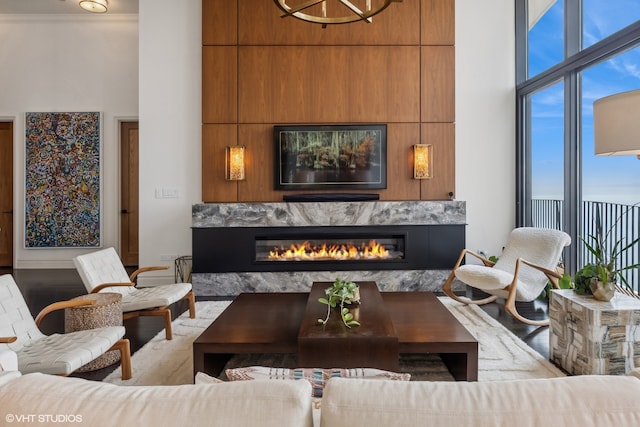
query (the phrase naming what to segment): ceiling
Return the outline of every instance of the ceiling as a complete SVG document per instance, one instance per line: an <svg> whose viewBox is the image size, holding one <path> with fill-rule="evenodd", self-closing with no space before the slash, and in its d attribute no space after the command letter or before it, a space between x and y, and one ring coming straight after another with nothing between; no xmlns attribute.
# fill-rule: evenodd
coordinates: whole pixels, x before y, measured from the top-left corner
<svg viewBox="0 0 640 427"><path fill-rule="evenodd" d="M79 0L0 0L0 14L91 14L78 7ZM108 10L107 14L138 14L138 0L108 0Z"/></svg>

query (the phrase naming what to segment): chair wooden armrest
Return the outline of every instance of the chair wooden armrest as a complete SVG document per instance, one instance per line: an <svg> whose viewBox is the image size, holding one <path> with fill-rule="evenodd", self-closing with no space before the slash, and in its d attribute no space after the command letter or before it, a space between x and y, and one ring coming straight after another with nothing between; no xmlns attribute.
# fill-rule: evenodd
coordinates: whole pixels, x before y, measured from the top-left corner
<svg viewBox="0 0 640 427"><path fill-rule="evenodd" d="M67 300L53 303L43 308L38 314L35 319L35 324L39 327L41 322L45 316L55 311L67 308L81 306L91 305L95 304L95 301L89 300Z"/></svg>
<svg viewBox="0 0 640 427"><path fill-rule="evenodd" d="M535 264L526 260L520 258L517 260L523 263L544 273L552 283L556 289L559 289L558 280L563 276L557 272ZM516 274L517 277L517 271Z"/></svg>
<svg viewBox="0 0 640 427"><path fill-rule="evenodd" d="M0 343L12 343L16 341L17 339L17 337L13 336L11 337L0 337Z"/></svg>
<svg viewBox="0 0 640 427"><path fill-rule="evenodd" d="M463 252L464 255L471 255L482 261L483 264L488 267L493 267L495 264L495 262L491 261L477 253L467 249L466 248Z"/></svg>
<svg viewBox="0 0 640 427"><path fill-rule="evenodd" d="M166 270L170 268L167 266L146 266L148 267L143 267L139 268L133 272L130 276L130 281L135 283L138 275L147 272L151 271Z"/></svg>
<svg viewBox="0 0 640 427"><path fill-rule="evenodd" d="M99 285L92 289L90 293L97 293L104 288L122 286L134 286L135 288L135 283L127 282L117 282L113 283L104 283Z"/></svg>
<svg viewBox="0 0 640 427"><path fill-rule="evenodd" d="M468 249L463 249L460 254L446 281L443 285L442 290L446 295L459 302L466 304L484 304L495 301L498 297L492 296L478 300L472 300L466 297L458 296L453 292L452 286L455 276L455 271L459 268L467 254L471 255L479 259L487 267L493 267L495 263L480 255L479 254Z"/></svg>

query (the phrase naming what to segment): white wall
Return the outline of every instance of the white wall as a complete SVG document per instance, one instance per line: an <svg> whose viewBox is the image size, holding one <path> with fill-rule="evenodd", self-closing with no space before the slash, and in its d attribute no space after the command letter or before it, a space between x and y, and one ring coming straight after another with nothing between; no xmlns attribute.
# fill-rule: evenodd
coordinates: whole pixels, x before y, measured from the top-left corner
<svg viewBox="0 0 640 427"><path fill-rule="evenodd" d="M163 258L173 255L191 255L191 206L201 201L201 0L140 0L139 6L140 22L140 131L139 135L140 151L140 265L168 264ZM156 189L177 189L178 198L156 198ZM158 273L167 280L173 279L172 272ZM145 279L154 278L150 273L145 275Z"/></svg>
<svg viewBox="0 0 640 427"><path fill-rule="evenodd" d="M134 15L78 15L0 15L0 56L2 65L0 69L0 119L14 121L14 268L72 267L71 257L86 251L71 249L24 249L24 112L99 111L103 113L102 168L103 184L102 243L105 247L118 245L119 209L119 175L118 168L119 148L118 120L138 117L138 17Z"/></svg>
<svg viewBox="0 0 640 427"><path fill-rule="evenodd" d="M23 116L25 111L104 110L104 245L117 244L117 152L116 117L138 115L140 120L140 265L166 264L165 256L191 254L191 205L201 200L201 0L140 0L139 24L132 18L79 15L75 18L46 19L34 26L38 18L26 18L29 23L0 16L0 56L3 60L0 84L0 118L16 117L16 171L23 171ZM456 199L467 201L467 247L497 255L514 225L515 129L514 5L512 0L456 0ZM59 266L68 267L75 250L28 250L17 248L17 267ZM22 246L23 174L17 172L15 204L19 213L15 218L17 246ZM156 189L177 189L178 198L155 198ZM100 79L97 86L75 77L88 70ZM98 47L85 46L83 36L97 35ZM173 277L170 271L161 275L169 282ZM139 29L139 58L137 40Z"/></svg>
<svg viewBox="0 0 640 427"><path fill-rule="evenodd" d="M456 199L467 201L467 248L474 250L483 250L489 255L499 255L510 231L515 225L515 43L514 0L456 0Z"/></svg>

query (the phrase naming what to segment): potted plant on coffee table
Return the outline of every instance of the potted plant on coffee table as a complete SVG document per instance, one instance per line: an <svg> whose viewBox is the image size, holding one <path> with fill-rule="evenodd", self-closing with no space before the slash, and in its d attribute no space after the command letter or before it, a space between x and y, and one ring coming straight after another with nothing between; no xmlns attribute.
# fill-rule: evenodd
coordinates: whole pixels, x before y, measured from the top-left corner
<svg viewBox="0 0 640 427"><path fill-rule="evenodd" d="M345 326L349 328L360 325L348 308L344 306L354 303L360 303L359 287L353 282L336 278L332 286L325 290L326 298L322 297L318 299L319 302L327 305L327 315L325 319L318 319L318 322L324 325L328 322L331 312L333 308L339 307L342 320Z"/></svg>

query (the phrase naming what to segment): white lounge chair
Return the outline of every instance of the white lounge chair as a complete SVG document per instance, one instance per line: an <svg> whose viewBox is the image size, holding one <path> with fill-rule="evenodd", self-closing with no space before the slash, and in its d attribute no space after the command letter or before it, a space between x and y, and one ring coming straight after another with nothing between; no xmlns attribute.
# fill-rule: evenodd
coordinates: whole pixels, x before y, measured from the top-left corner
<svg viewBox="0 0 640 427"><path fill-rule="evenodd" d="M505 298L505 310L517 319L528 324L540 326L548 325L549 320L535 321L524 317L518 313L515 302L528 302L536 300L549 281L558 289L558 280L561 276L556 270L563 249L571 243L571 238L567 233L558 230L528 227L513 229L499 260L495 263L472 251L464 248L443 287L443 292L457 301L467 304L484 304L495 301L498 297ZM479 300L474 300L456 295L451 288L455 277L467 285L484 291L492 296ZM467 254L482 260L483 265L473 264L461 265Z"/></svg>
<svg viewBox="0 0 640 427"><path fill-rule="evenodd" d="M191 283L180 283L138 287L136 281L138 275L145 272L157 270L164 270L169 267L163 266L143 267L136 270L129 276L116 251L112 247L75 257L73 261L86 288L89 293L103 292L116 292L122 295L123 320L143 316L164 316L165 322L166 340L172 340L171 317L171 312L168 306L182 299L187 299L189 303L190 318L195 318L195 299Z"/></svg>
<svg viewBox="0 0 640 427"><path fill-rule="evenodd" d="M119 350L121 355L122 380L131 379L130 343L128 339L124 339L125 331L124 326L113 326L61 334L44 335L39 329L40 323L45 316L53 311L70 307L91 304L91 301L73 300L54 303L44 308L34 320L24 299L12 276L7 274L0 276L0 338L0 352L7 349L17 353L18 370L24 374L34 372L66 376L110 350Z"/></svg>

